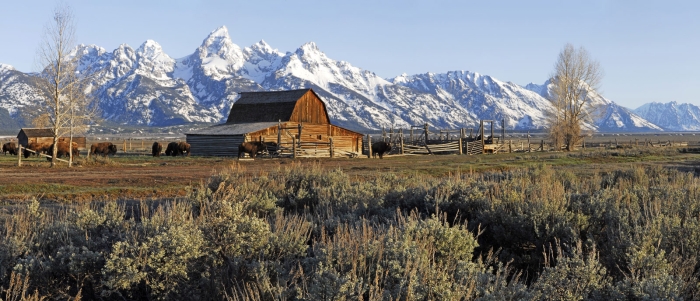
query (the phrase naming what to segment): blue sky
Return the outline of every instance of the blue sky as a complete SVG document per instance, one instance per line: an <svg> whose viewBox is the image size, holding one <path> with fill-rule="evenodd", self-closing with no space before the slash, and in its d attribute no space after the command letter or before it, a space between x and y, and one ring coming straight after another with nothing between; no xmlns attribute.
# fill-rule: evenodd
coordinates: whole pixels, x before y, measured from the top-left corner
<svg viewBox="0 0 700 301"><path fill-rule="evenodd" d="M227 27L234 43L244 48L262 39L283 52L292 51L311 40L332 59L345 61L386 78L401 74L440 73L455 70L469 70L522 85L532 82L542 84L551 74L556 56L566 43L585 47L604 69L601 94L618 103L633 109L647 102L686 102L700 106L700 1L643 1L625 0L549 1L478 1L418 0L390 1L374 0L332 1L298 0L294 1L152 0L132 1L63 0L73 9L76 18L78 43L99 45L111 51L123 43L136 47L148 39L156 40L171 57L178 58L192 53L211 31L223 25ZM2 0L0 4L0 61L24 72L36 70L34 62L43 27L50 19L57 0L20 1Z"/></svg>

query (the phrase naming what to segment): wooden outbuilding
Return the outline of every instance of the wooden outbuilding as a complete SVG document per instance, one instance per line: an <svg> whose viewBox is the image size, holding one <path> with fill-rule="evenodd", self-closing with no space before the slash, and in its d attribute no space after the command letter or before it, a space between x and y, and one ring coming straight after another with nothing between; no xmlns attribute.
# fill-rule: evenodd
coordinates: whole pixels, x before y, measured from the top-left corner
<svg viewBox="0 0 700 301"><path fill-rule="evenodd" d="M44 143L53 144L53 133L52 129L48 128L22 128L17 135L18 143L25 147L31 142L40 143ZM82 136L73 136L73 142L77 143L79 149L86 149L86 137ZM59 137L59 142L66 142L70 141L70 137Z"/></svg>
<svg viewBox="0 0 700 301"><path fill-rule="evenodd" d="M226 123L185 134L192 154L202 156L238 156L238 145L245 141L263 141L272 146L275 155L299 157L325 157L358 156L362 150L362 134L331 124L325 104L319 96L311 89L264 92L243 92L238 100L233 104Z"/></svg>

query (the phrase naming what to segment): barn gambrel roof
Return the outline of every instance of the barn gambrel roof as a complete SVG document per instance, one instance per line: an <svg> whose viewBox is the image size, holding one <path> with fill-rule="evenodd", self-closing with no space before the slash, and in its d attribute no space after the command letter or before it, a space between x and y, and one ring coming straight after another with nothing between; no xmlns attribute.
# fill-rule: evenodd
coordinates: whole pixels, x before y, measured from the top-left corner
<svg viewBox="0 0 700 301"><path fill-rule="evenodd" d="M320 99L311 89L301 89L297 90L260 92L240 92L241 96L233 105L231 109L226 124L268 122L288 121L292 115L298 100L308 92L310 91ZM327 117L327 110L324 103L323 109Z"/></svg>

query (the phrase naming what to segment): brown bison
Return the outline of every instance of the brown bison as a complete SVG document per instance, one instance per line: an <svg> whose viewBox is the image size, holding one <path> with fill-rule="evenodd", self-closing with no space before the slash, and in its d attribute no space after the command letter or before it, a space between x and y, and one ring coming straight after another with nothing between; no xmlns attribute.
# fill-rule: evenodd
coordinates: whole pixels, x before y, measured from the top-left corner
<svg viewBox="0 0 700 301"><path fill-rule="evenodd" d="M267 151L267 147L264 142L256 141L253 141L249 142L244 142L239 145L238 150L238 158L242 157L244 153L248 153L252 158L255 158L258 152L263 152Z"/></svg>
<svg viewBox="0 0 700 301"><path fill-rule="evenodd" d="M15 143L13 142L7 142L2 146L2 150L5 155L6 155L8 151L10 154L11 155L17 155L17 147Z"/></svg>
<svg viewBox="0 0 700 301"><path fill-rule="evenodd" d="M379 158L381 159L383 158L383 154L391 151L391 144L383 141L381 141L372 144L372 155L374 158L378 154Z"/></svg>
<svg viewBox="0 0 700 301"><path fill-rule="evenodd" d="M25 149L23 153L23 157L27 158L31 155L34 154L37 156L42 153L46 153L50 147L52 145L48 143L43 143L31 142ZM33 151L35 152L30 152Z"/></svg>
<svg viewBox="0 0 700 301"><path fill-rule="evenodd" d="M152 146L152 153L153 157L159 157L163 147L161 143L157 142L154 142Z"/></svg>
<svg viewBox="0 0 700 301"><path fill-rule="evenodd" d="M170 142L167 147L165 153L166 155L171 156L185 155L185 153L188 157L190 154L190 146L188 143L184 142Z"/></svg>
<svg viewBox="0 0 700 301"><path fill-rule="evenodd" d="M65 156L68 157L71 151L71 149L69 146L68 142L59 142L58 145L57 154L57 158L61 158ZM78 146L76 142L72 142L72 151L73 157L79 157L79 153ZM49 155L52 155L53 153L54 144L51 144L48 150L47 150ZM47 156L47 160L50 161L53 159Z"/></svg>
<svg viewBox="0 0 700 301"><path fill-rule="evenodd" d="M185 142L179 142L178 145L179 154L182 155L183 155L186 153L188 157L190 154L190 144L189 144Z"/></svg>
<svg viewBox="0 0 700 301"><path fill-rule="evenodd" d="M100 143L92 144L90 150L89 155L101 155L104 157L116 154L117 150L117 146L110 142L102 142Z"/></svg>

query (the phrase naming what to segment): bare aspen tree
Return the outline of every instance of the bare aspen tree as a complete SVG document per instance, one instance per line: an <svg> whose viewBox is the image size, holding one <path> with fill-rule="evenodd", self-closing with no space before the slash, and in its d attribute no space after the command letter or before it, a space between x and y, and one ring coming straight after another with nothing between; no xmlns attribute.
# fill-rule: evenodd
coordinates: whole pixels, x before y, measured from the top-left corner
<svg viewBox="0 0 700 301"><path fill-rule="evenodd" d="M93 101L94 99L91 94L87 91L91 88L89 83L91 78L89 70L82 70L82 72L77 71L72 74L74 78L70 81L74 83L68 87L66 95L67 115L67 130L69 137L69 168L73 164L73 137L78 134L86 133L90 125L98 116L98 110L96 105Z"/></svg>
<svg viewBox="0 0 700 301"><path fill-rule="evenodd" d="M577 143L581 141L583 124L592 121L592 116L596 109L591 98L597 89L602 78L602 73L599 63L591 59L587 51L582 47L575 49L573 45L567 44L559 54L552 77L552 88L549 99L554 107L554 111L547 119L551 137L558 149L562 144L567 151L572 151Z"/></svg>
<svg viewBox="0 0 700 301"><path fill-rule="evenodd" d="M79 132L82 125L90 118L89 109L89 96L85 94L86 76L78 70L77 56L72 51L75 47L75 28L74 19L71 9L66 4L61 4L54 9L52 21L48 23L44 30L44 36L37 53L37 62L41 70L36 78L37 85L43 97L38 106L48 117L48 122L53 134L53 142L54 146L52 155L51 166L55 166L58 149L58 142L60 137L66 134L70 134L69 147L71 154L69 158L70 165L72 165L72 137L75 132Z"/></svg>

